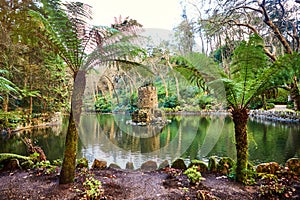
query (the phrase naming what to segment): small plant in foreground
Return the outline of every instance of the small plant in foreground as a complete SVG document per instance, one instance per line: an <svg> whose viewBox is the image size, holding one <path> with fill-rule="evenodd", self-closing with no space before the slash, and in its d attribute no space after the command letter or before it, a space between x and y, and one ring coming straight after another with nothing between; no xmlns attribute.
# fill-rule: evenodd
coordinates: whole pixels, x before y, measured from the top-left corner
<svg viewBox="0 0 300 200"><path fill-rule="evenodd" d="M46 161L37 162L34 166L34 168L38 169L39 171L45 173L43 174L47 174L58 173L59 169L59 167L55 165L51 165L50 161L46 160Z"/></svg>
<svg viewBox="0 0 300 200"><path fill-rule="evenodd" d="M87 199L101 199L99 198L103 195L104 191L102 188L102 185L100 181L96 179L92 178L94 177L88 177L90 178L86 178L85 182L83 183L85 190L84 192Z"/></svg>
<svg viewBox="0 0 300 200"><path fill-rule="evenodd" d="M260 196L266 198L271 198L269 199L281 197L282 198L287 198L285 199L291 198L296 190L293 186L294 179L291 179L283 177L278 177L277 175L265 173L260 173L259 176L261 177L260 180L260 184L261 184L259 188L260 190Z"/></svg>
<svg viewBox="0 0 300 200"><path fill-rule="evenodd" d="M189 178L190 183L195 184L199 184L203 179L204 181L204 179L201 174L201 173L197 171L198 167L196 166L192 166L192 167L187 169L184 173L186 176L187 174L188 180Z"/></svg>

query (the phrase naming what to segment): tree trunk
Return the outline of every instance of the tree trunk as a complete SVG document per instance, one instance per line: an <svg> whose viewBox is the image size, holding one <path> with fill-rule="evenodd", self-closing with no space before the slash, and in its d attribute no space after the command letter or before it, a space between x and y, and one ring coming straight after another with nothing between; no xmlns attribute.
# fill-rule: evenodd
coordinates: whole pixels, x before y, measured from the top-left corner
<svg viewBox="0 0 300 200"><path fill-rule="evenodd" d="M78 126L79 124L82 105L82 99L86 83L85 71L78 71L74 76L74 83L72 96L71 109L70 113L69 122L66 138L65 145L64 157L60 174L59 181L60 184L72 183L75 177L76 157L78 141Z"/></svg>
<svg viewBox="0 0 300 200"><path fill-rule="evenodd" d="M3 112L8 112L9 99L9 95L8 94L4 94L6 95L3 95L3 104L2 108Z"/></svg>
<svg viewBox="0 0 300 200"><path fill-rule="evenodd" d="M235 131L236 149L237 154L236 173L236 180L239 182L245 182L247 178L246 169L247 169L248 155L248 148L247 131L247 127L248 113L246 109L241 109L237 108L239 109L233 109L231 113L232 113Z"/></svg>
<svg viewBox="0 0 300 200"><path fill-rule="evenodd" d="M72 183L74 180L75 175L76 159L77 148L78 138L78 132L75 121L73 115L71 111L69 119L69 123L66 137L65 146L64 157L62 167L60 174L59 181L60 184Z"/></svg>
<svg viewBox="0 0 300 200"><path fill-rule="evenodd" d="M296 111L299 111L300 109L300 93L297 83L297 78L295 75L294 78L292 85L291 83L291 92L290 90L292 100L294 101L294 107Z"/></svg>

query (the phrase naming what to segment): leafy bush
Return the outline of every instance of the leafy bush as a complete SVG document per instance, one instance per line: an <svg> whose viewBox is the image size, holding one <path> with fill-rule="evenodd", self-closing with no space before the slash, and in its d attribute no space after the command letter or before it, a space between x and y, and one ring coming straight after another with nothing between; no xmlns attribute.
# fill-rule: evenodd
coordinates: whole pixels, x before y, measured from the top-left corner
<svg viewBox="0 0 300 200"><path fill-rule="evenodd" d="M178 100L178 97L175 95L165 98L162 106L165 108L173 108L171 109L178 107L176 106L180 106L180 104Z"/></svg>
<svg viewBox="0 0 300 200"><path fill-rule="evenodd" d="M96 112L107 113L111 112L112 111L111 106L111 100L106 98L102 96L98 97L98 98L94 104L94 105Z"/></svg>
<svg viewBox="0 0 300 200"><path fill-rule="evenodd" d="M37 162L34 166L34 168L38 169L38 171L43 173L45 174L49 174L58 173L59 169L59 167L55 165L53 165L49 162L51 161L46 160L46 161Z"/></svg>
<svg viewBox="0 0 300 200"><path fill-rule="evenodd" d="M88 177L83 184L85 188L85 192L84 192L88 200L89 199L100 199L101 195L103 195L104 191L102 188L102 185L100 181L92 177Z"/></svg>
<svg viewBox="0 0 300 200"><path fill-rule="evenodd" d="M191 184L199 184L203 179L204 181L204 179L201 174L201 173L197 171L198 167L194 165L195 166L191 166L193 167L187 169L184 173L186 175L187 175L188 178Z"/></svg>
<svg viewBox="0 0 300 200"><path fill-rule="evenodd" d="M288 101L287 104L286 108L287 107L289 109L293 109L294 107L294 102L292 101Z"/></svg>
<svg viewBox="0 0 300 200"><path fill-rule="evenodd" d="M211 107L211 105L213 101L212 97L208 95L202 95L198 97L196 101L199 106L201 109L205 109Z"/></svg>
<svg viewBox="0 0 300 200"><path fill-rule="evenodd" d="M275 107L275 104L273 103L267 103L266 106L266 110L267 110L271 109Z"/></svg>

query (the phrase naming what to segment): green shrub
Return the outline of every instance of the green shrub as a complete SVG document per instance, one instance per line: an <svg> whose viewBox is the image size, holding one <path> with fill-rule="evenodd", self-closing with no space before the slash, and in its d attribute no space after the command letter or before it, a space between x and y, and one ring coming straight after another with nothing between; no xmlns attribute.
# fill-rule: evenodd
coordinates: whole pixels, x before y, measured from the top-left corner
<svg viewBox="0 0 300 200"><path fill-rule="evenodd" d="M100 199L101 195L103 195L104 191L102 188L102 185L100 181L92 177L88 177L83 184L85 188L85 192L84 192L88 200L89 199Z"/></svg>
<svg viewBox="0 0 300 200"><path fill-rule="evenodd" d="M98 98L94 104L94 105L96 112L107 113L111 112L112 111L111 104L111 100L106 98L102 96L98 97Z"/></svg>
<svg viewBox="0 0 300 200"><path fill-rule="evenodd" d="M288 101L287 104L286 108L291 109L295 108L294 107L294 102L292 101Z"/></svg>
<svg viewBox="0 0 300 200"><path fill-rule="evenodd" d="M178 107L176 106L180 106L180 104L178 100L178 97L175 95L168 97L164 99L164 101L162 105L164 108L173 108L171 109Z"/></svg>
<svg viewBox="0 0 300 200"><path fill-rule="evenodd" d="M271 109L275 107L275 104L273 103L267 103L266 106L266 110L267 110Z"/></svg>
<svg viewBox="0 0 300 200"><path fill-rule="evenodd" d="M197 100L196 98L196 103L198 104L201 109L205 109L211 107L213 100L211 96L207 95L200 95L202 96L198 96Z"/></svg>
<svg viewBox="0 0 300 200"><path fill-rule="evenodd" d="M188 170L185 170L184 174L187 175L188 178L191 184L199 184L203 179L204 181L204 179L201 174L201 173L197 171L198 167L194 165L195 166L191 166L193 167L186 169Z"/></svg>

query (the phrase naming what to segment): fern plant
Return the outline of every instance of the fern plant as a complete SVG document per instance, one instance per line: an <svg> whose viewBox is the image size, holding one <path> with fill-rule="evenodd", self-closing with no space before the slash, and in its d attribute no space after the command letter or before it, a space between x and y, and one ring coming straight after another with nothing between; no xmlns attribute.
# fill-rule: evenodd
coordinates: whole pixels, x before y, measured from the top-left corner
<svg viewBox="0 0 300 200"><path fill-rule="evenodd" d="M237 181L242 182L246 181L247 177L245 170L247 166L248 154L247 131L248 112L247 108L254 98L262 93L267 89L274 85L274 83L279 84L278 78L282 72L293 65L281 61L287 58L278 59L275 63L271 64L264 52L264 43L260 36L255 34L250 37L248 42L244 41L235 49L229 70L226 70L213 63L204 63L197 58L201 57L197 54L192 54L186 57L177 57L173 58L173 68L178 71L189 80L199 86L199 83L204 84L209 87L210 92L214 94L218 99L225 100L225 102L229 108L234 122L237 157L236 177ZM292 55L295 61L293 62L298 62L299 56L297 55Z"/></svg>
<svg viewBox="0 0 300 200"><path fill-rule="evenodd" d="M141 26L135 21L129 20L130 23L124 24L119 24L113 28L102 26L93 26L88 23L92 18L91 8L89 5L79 2L64 2L57 0L42 0L42 6L40 11L30 11L30 15L34 18L36 23L39 24L40 29L35 31L36 36L49 45L65 62L72 74L74 84L73 85L71 108L67 133L64 156L60 178L60 183L68 183L73 182L75 174L76 153L77 149L78 135L77 125L80 120L83 94L85 89L86 81L86 75L89 70L99 68L99 66L110 66L119 68L124 67L129 68L141 65L134 60L138 55L143 54L143 50L139 47L130 43L136 36L135 28Z"/></svg>

